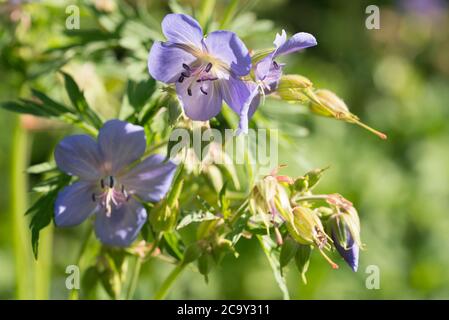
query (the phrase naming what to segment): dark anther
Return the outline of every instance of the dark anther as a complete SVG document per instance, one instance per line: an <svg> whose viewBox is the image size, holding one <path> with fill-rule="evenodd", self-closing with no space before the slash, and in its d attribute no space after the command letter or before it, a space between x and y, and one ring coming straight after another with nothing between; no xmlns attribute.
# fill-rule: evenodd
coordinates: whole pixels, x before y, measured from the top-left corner
<svg viewBox="0 0 449 320"><path fill-rule="evenodd" d="M95 202L96 202L96 196L94 192L92 195L92 201Z"/></svg>
<svg viewBox="0 0 449 320"><path fill-rule="evenodd" d="M182 65L185 70L190 71L190 67L186 64L184 62Z"/></svg>
<svg viewBox="0 0 449 320"><path fill-rule="evenodd" d="M212 67L212 63L208 63L208 64L205 69L206 72L209 72L210 71Z"/></svg>
<svg viewBox="0 0 449 320"><path fill-rule="evenodd" d="M190 77L191 73L190 75L190 72L183 72L182 71L181 76L189 78L187 77Z"/></svg>
<svg viewBox="0 0 449 320"><path fill-rule="evenodd" d="M100 181L101 188L104 189L105 187L104 181L102 178Z"/></svg>
<svg viewBox="0 0 449 320"><path fill-rule="evenodd" d="M279 66L277 62L275 61L273 61L273 65L276 70L280 69L279 68Z"/></svg>
<svg viewBox="0 0 449 320"><path fill-rule="evenodd" d="M123 185L121 185L121 192L124 193L125 191L125 186Z"/></svg>
<svg viewBox="0 0 449 320"><path fill-rule="evenodd" d="M182 83L184 81L184 77L185 76L181 75L178 80L179 83Z"/></svg>
<svg viewBox="0 0 449 320"><path fill-rule="evenodd" d="M114 187L114 179L111 175L109 178L109 187L112 188Z"/></svg>
<svg viewBox="0 0 449 320"><path fill-rule="evenodd" d="M205 95L207 95L207 92L201 87L200 86L200 91Z"/></svg>
<svg viewBox="0 0 449 320"><path fill-rule="evenodd" d="M130 199L130 195L127 195L126 198L127 203Z"/></svg>
<svg viewBox="0 0 449 320"><path fill-rule="evenodd" d="M191 96L192 96L192 92L190 88L188 88L187 91L188 95Z"/></svg>

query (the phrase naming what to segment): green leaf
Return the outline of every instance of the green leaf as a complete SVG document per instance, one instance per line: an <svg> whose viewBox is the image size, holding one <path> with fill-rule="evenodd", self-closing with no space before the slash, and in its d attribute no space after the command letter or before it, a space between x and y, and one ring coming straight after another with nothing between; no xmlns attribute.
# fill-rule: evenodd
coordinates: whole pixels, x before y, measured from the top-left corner
<svg viewBox="0 0 449 320"><path fill-rule="evenodd" d="M61 104L55 101L42 92L35 89L31 89L32 92L35 97L39 99L42 103L43 104L53 109L59 114L69 113L73 113L73 110L69 109L68 107Z"/></svg>
<svg viewBox="0 0 449 320"><path fill-rule="evenodd" d="M78 86L72 77L68 73L61 72L64 77L65 87L68 95L74 108L77 110L81 117L83 119L87 121L96 128L99 129L103 126L103 122L95 111L90 108L85 98L83 93Z"/></svg>
<svg viewBox="0 0 449 320"><path fill-rule="evenodd" d="M280 257L280 265L281 269L285 267L295 255L297 250L298 245L297 244L291 237L287 237L284 241L284 242L281 248Z"/></svg>
<svg viewBox="0 0 449 320"><path fill-rule="evenodd" d="M179 223L176 229L178 230L183 228L191 224L192 223L198 223L200 222L213 220L220 219L212 213L208 211L196 211L188 214L183 217Z"/></svg>
<svg viewBox="0 0 449 320"><path fill-rule="evenodd" d="M183 255L181 246L181 242L179 237L176 233L172 232L166 232L163 234L163 238L165 247L170 255L179 260L183 260Z"/></svg>
<svg viewBox="0 0 449 320"><path fill-rule="evenodd" d="M138 82L133 80L129 80L127 87L127 95L130 105L134 108L136 112L140 111L145 104L152 95L156 84L155 79L149 78Z"/></svg>
<svg viewBox="0 0 449 320"><path fill-rule="evenodd" d="M38 251L39 237L40 231L48 225L52 221L54 214L54 203L57 197L59 189L60 189L70 181L71 177L62 174L58 176L59 180L55 183L57 187L39 198L27 211L25 214L32 216L30 224L32 247L35 258L36 260L38 257Z"/></svg>
<svg viewBox="0 0 449 320"><path fill-rule="evenodd" d="M276 252L276 243L268 236L260 236L256 236L259 241L262 248L268 260L273 272L274 277L283 295L283 300L288 300L290 299L288 290L285 279L282 274L279 260L278 256Z"/></svg>
<svg viewBox="0 0 449 320"><path fill-rule="evenodd" d="M311 251L312 249L310 245L304 245L298 244L298 249L295 256L295 259L298 270L300 272L302 280L304 284L307 284L306 273L309 267Z"/></svg>

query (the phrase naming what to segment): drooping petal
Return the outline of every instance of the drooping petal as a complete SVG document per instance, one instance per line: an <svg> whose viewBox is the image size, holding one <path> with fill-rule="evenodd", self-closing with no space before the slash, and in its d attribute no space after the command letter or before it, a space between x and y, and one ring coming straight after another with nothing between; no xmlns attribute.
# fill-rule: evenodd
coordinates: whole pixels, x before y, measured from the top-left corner
<svg viewBox="0 0 449 320"><path fill-rule="evenodd" d="M171 42L163 42L155 41L149 53L148 60L148 69L151 76L157 80L166 83L175 83L179 78L181 73L184 71L183 64L189 65L197 59L190 53L182 48Z"/></svg>
<svg viewBox="0 0 449 320"><path fill-rule="evenodd" d="M162 199L166 194L170 187L177 166L171 161L164 162L165 157L159 154L155 154L147 158L129 171L124 176L120 178L121 183L125 186L129 193L135 194L144 201L149 201L156 202Z"/></svg>
<svg viewBox="0 0 449 320"><path fill-rule="evenodd" d="M114 175L127 166L141 157L145 151L146 145L146 139L143 127L135 125L119 120L111 120L106 122L99 132L98 139L99 148L104 160L103 166L105 171L109 174Z"/></svg>
<svg viewBox="0 0 449 320"><path fill-rule="evenodd" d="M114 206L109 216L102 210L96 214L95 227L95 231L96 235L102 243L112 246L125 247L129 246L137 237L147 218L147 213L143 206L135 200L131 198L129 201L122 204L118 207Z"/></svg>
<svg viewBox="0 0 449 320"><path fill-rule="evenodd" d="M275 52L273 59L278 56L289 54L310 47L317 45L317 42L314 36L308 33L302 32L295 34L286 41L279 46Z"/></svg>
<svg viewBox="0 0 449 320"><path fill-rule="evenodd" d="M242 133L244 134L248 133L248 125L249 121L255 112L260 103L260 96L259 87L255 83L251 82L247 84L247 86L251 93L247 101L241 111L239 115L240 119L239 120L239 127L236 133L238 135Z"/></svg>
<svg viewBox="0 0 449 320"><path fill-rule="evenodd" d="M102 158L96 142L90 136L84 135L73 135L63 139L56 147L54 155L56 163L59 169L70 175L77 176L84 180L95 180L101 176L101 166Z"/></svg>
<svg viewBox="0 0 449 320"><path fill-rule="evenodd" d="M197 21L191 17L187 15L183 14L169 14L165 16L162 22L162 30L168 41L175 43L185 44L194 46L201 49L201 41L203 37L203 32L201 27Z"/></svg>
<svg viewBox="0 0 449 320"><path fill-rule="evenodd" d="M220 111L222 103L222 95L218 85L217 81L191 82L186 79L183 83L176 82L176 88L177 94L180 100L186 115L192 120L201 121L206 121L217 115Z"/></svg>
<svg viewBox="0 0 449 320"><path fill-rule="evenodd" d="M234 75L239 76L245 76L250 72L251 66L251 59L248 50L245 45L235 33L228 31L213 31L203 41L207 51L214 57L217 58L226 64L231 70Z"/></svg>
<svg viewBox="0 0 449 320"><path fill-rule="evenodd" d="M220 89L222 93L223 98L228 105L238 114L240 115L243 109L251 94L250 88L245 84L245 82L235 77L231 77L227 80L220 80Z"/></svg>
<svg viewBox="0 0 449 320"><path fill-rule="evenodd" d="M86 219L96 210L97 204L93 199L92 195L96 192L97 188L92 182L80 181L66 187L61 191L59 193L54 205L55 223L56 225L62 227L66 227L78 225Z"/></svg>

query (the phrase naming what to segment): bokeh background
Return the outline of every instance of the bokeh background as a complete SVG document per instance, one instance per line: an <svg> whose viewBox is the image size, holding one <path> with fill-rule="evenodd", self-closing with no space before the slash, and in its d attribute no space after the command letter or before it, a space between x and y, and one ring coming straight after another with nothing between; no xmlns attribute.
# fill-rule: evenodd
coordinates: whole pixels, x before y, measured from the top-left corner
<svg viewBox="0 0 449 320"><path fill-rule="evenodd" d="M269 1L239 1L239 15L229 23L251 48L270 47L276 33L283 28L290 34L301 31L312 33L318 39L318 46L287 58L286 73L298 73L308 77L318 87L331 89L344 99L351 110L369 124L389 134L386 142L357 127L338 121L312 116L304 107L267 100L260 112L271 118L273 127L278 126L291 140L280 146L280 161L289 165L285 173L300 175L311 168L331 166L316 191L324 193L339 192L355 204L361 217L363 241L367 249L361 253L359 272L354 273L340 260L341 269L333 270L316 253L311 261L307 285L302 284L298 273L292 265L287 269L288 285L293 299L364 299L449 298L449 81L449 19L448 2L441 0L359 1L320 1L273 0ZM107 117L113 117L128 77L141 74L152 39L160 37L160 21L168 11L200 7L200 1L124 1L119 5L112 0L72 1L0 1L0 101L28 96L30 87L39 88L53 97L67 100L55 70L61 66L72 73L92 106ZM28 191L37 180L23 173L27 166L51 159L54 146L70 129L62 125L0 110L0 299L39 298L65 299L68 295L65 285L65 267L75 262L84 226L66 230L46 229L41 236L40 258L38 262L33 261L27 228L28 220L23 215L34 195ZM207 299L278 299L282 297L256 239L239 242L240 258L226 257L222 265L213 271L208 285L194 269L185 272L168 298ZM151 261L144 265L136 294L136 298L149 298L169 270L163 262ZM79 5L81 15L81 31L97 30L76 35L82 45L71 47L73 36L65 31L66 7L71 4ZM374 3L380 7L380 30L365 29L365 7ZM130 8L125 31L114 37L109 37L123 2ZM368 265L377 265L380 271L380 290L368 290L365 285ZM211 17L203 17L204 21L221 18L231 1L217 0ZM17 291L17 279L30 285ZM106 14L94 16L91 7Z"/></svg>

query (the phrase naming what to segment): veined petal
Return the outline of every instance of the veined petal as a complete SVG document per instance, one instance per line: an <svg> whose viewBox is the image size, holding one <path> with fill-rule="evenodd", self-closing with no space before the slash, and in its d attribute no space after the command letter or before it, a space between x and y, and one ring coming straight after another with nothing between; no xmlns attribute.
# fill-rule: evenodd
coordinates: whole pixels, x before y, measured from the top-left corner
<svg viewBox="0 0 449 320"><path fill-rule="evenodd" d="M285 55L310 47L317 45L317 42L314 36L308 33L302 32L295 34L286 41L279 46L275 52L273 59L277 56Z"/></svg>
<svg viewBox="0 0 449 320"><path fill-rule="evenodd" d="M260 103L260 95L259 88L254 82L250 82L246 84L251 93L247 101L241 111L239 115L240 119L239 120L239 127L237 131L237 135L242 133L244 134L248 133L248 125L249 121L255 112Z"/></svg>
<svg viewBox="0 0 449 320"><path fill-rule="evenodd" d="M222 94L216 81L192 82L186 80L182 83L176 82L176 88L177 94L183 107L185 113L190 119L198 121L206 121L214 117L220 112L222 104Z"/></svg>
<svg viewBox="0 0 449 320"><path fill-rule="evenodd" d="M54 155L57 166L66 173L70 175L77 176L84 180L95 180L101 176L101 166L102 158L96 142L90 136L84 135L73 135L63 139L56 147Z"/></svg>
<svg viewBox="0 0 449 320"><path fill-rule="evenodd" d="M175 43L185 44L194 46L201 49L201 41L203 37L203 31L201 27L197 21L191 17L187 15L183 14L169 14L165 16L162 22L162 30L168 41Z"/></svg>
<svg viewBox="0 0 449 320"><path fill-rule="evenodd" d="M144 201L149 201L156 202L161 200L166 194L169 189L173 179L174 174L176 170L176 165L171 161L164 162L165 157L156 153L155 155L150 156L126 173L120 180L121 182L131 194L135 194Z"/></svg>
<svg viewBox="0 0 449 320"><path fill-rule="evenodd" d="M189 65L197 59L193 55L182 48L171 42L163 42L155 41L149 53L148 60L148 69L151 76L157 80L166 83L173 83L177 81L184 70L183 68L183 64Z"/></svg>
<svg viewBox="0 0 449 320"><path fill-rule="evenodd" d="M94 194L97 188L92 182L80 181L66 187L61 191L59 193L54 206L55 222L56 226L65 227L74 226L80 224L92 214L96 210L97 204L93 199L92 195Z"/></svg>
<svg viewBox="0 0 449 320"><path fill-rule="evenodd" d="M245 76L250 72L251 66L251 59L248 50L245 45L235 33L228 31L214 31L207 35L207 36L203 41L206 48L210 55L217 58L226 64L231 70L234 75L239 76Z"/></svg>
<svg viewBox="0 0 449 320"><path fill-rule="evenodd" d="M128 202L123 203L118 207L114 206L109 217L104 211L100 211L96 214L95 227L95 231L96 235L102 243L112 246L125 247L129 246L137 237L147 217L147 213L143 206L135 200L131 198Z"/></svg>
<svg viewBox="0 0 449 320"><path fill-rule="evenodd" d="M238 114L240 115L245 104L248 100L251 94L249 87L245 83L245 82L235 77L231 77L227 80L220 80L220 89L222 93L223 98L228 105Z"/></svg>
<svg viewBox="0 0 449 320"><path fill-rule="evenodd" d="M104 160L103 166L106 173L113 175L117 173L128 165L137 160L143 155L146 147L146 139L143 127L135 125L119 120L111 120L106 122L99 132L98 139L99 148Z"/></svg>

